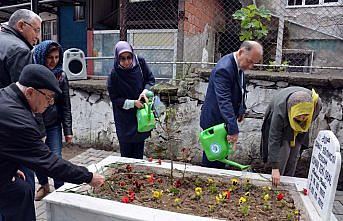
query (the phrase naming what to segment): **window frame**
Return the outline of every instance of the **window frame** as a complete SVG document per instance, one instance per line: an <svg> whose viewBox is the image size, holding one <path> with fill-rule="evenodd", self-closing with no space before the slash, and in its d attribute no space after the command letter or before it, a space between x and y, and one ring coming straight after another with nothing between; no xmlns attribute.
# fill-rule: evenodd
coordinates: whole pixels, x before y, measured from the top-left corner
<svg viewBox="0 0 343 221"><path fill-rule="evenodd" d="M305 0L302 0L302 4L300 5L290 5L288 4L288 0L287 0L286 5L287 3L286 8L299 8L316 7L322 7L339 6L343 6L343 0L337 0L337 2L331 2L327 3L323 2L326 0L319 0L319 3L318 4L310 5L305 5ZM296 0L294 0L295 3Z"/></svg>
<svg viewBox="0 0 343 221"><path fill-rule="evenodd" d="M85 5L79 4L73 6L73 20L77 22L78 21L85 21L86 17ZM81 12L82 10L82 14Z"/></svg>

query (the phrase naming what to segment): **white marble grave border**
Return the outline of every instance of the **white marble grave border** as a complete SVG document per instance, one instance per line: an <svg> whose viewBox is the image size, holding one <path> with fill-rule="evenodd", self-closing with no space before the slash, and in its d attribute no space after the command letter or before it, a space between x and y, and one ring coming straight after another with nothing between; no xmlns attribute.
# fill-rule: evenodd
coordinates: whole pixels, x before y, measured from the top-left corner
<svg viewBox="0 0 343 221"><path fill-rule="evenodd" d="M56 191L43 198L47 206L47 220L50 221L89 221L93 220L102 221L112 220L119 221L134 221L138 220L151 221L193 221L197 220L201 221L214 220L219 220L209 218L190 215L144 207L131 204L126 204L110 200L102 199L73 193L61 192L61 191L72 188L77 187L78 185L67 183ZM301 193L304 188L307 188L307 179L282 176L280 181L285 184L294 185L301 201L303 207L309 220L314 221L319 221L320 218L309 197ZM191 172L231 177L247 177L254 181L266 181L266 179L271 179L271 176L266 174L261 175L256 173L209 168L190 165L187 164L186 171ZM144 165L154 167L170 169L170 162L162 162L161 166L155 162L151 162L140 160L115 156L109 156L97 164L90 165L88 169L93 172L100 171L107 165L118 162L139 164L140 162ZM184 164L174 163L174 168L181 171L184 171ZM337 220L332 213L331 221Z"/></svg>

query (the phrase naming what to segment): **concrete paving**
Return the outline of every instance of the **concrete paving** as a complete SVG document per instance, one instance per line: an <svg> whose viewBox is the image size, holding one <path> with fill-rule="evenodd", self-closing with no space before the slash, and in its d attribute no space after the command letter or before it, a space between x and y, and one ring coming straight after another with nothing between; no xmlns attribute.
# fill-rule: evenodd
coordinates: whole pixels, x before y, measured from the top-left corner
<svg viewBox="0 0 343 221"><path fill-rule="evenodd" d="M72 162L78 165L87 166L94 164L100 161L110 155L114 155L119 156L119 154L115 152L111 152L102 150L88 149L88 150L84 152L70 160ZM333 207L333 212L335 215L338 221L343 221L343 191L337 191ZM46 212L45 203L42 201L38 201L40 202L35 202L36 212L37 221L46 221ZM37 179L36 181L36 189L38 189ZM52 181L52 180L48 181L51 185ZM52 191L53 190L53 186L51 186Z"/></svg>

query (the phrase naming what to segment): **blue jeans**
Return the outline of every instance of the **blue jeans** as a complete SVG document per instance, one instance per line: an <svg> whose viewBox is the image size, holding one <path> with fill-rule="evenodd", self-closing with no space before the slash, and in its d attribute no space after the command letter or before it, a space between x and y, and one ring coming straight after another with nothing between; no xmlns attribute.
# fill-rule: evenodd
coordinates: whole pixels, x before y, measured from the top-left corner
<svg viewBox="0 0 343 221"><path fill-rule="evenodd" d="M46 140L45 142L49 148L51 152L55 154L60 158L62 158L62 129L61 125L56 125L58 126L54 126L47 128L46 129ZM40 185L44 185L48 183L48 177L42 174L38 173L36 173L36 175ZM57 189L63 185L65 183L63 181L56 179L54 179L54 185L55 189Z"/></svg>
<svg viewBox="0 0 343 221"><path fill-rule="evenodd" d="M209 161L205 153L206 152L203 152L202 165L204 167L214 168L221 169L225 169L225 165L227 164L217 161Z"/></svg>

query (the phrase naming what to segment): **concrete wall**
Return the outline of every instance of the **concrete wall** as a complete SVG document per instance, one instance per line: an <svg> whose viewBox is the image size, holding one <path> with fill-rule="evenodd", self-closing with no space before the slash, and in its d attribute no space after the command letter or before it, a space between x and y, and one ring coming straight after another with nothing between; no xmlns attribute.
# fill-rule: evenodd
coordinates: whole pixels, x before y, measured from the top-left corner
<svg viewBox="0 0 343 221"><path fill-rule="evenodd" d="M246 118L242 124L239 124L240 134L238 146L240 151L234 158L241 162L248 163L259 157L260 130L265 109L275 93L282 88L294 85L298 85L310 88L314 87L321 97L323 102L323 108L318 118L315 122L311 132L313 139L319 130L324 129L330 129L335 133L343 148L343 127L342 114L343 86L343 77L330 78L320 75L307 75L303 74L271 73L252 72L247 74L249 80L248 85L248 95L247 104L248 110ZM71 82L71 96L73 120L73 127L75 138L75 142L83 143L106 144L118 145L114 124L111 103L106 92L105 81L94 81L89 81ZM199 122L199 117L201 108L208 84L203 76L204 72L199 72L186 81L181 81L177 82L178 92L177 103L173 105L176 111L176 119L174 123L177 124L176 136L179 140L173 144L175 148L174 153L179 154L181 149L185 147L190 147L194 152L194 162L199 162L201 158L201 150L198 143L198 135L200 131ZM163 133L159 127L152 133L152 137L147 141L146 155L150 155L158 149L166 148ZM210 75L206 71L205 75Z"/></svg>

